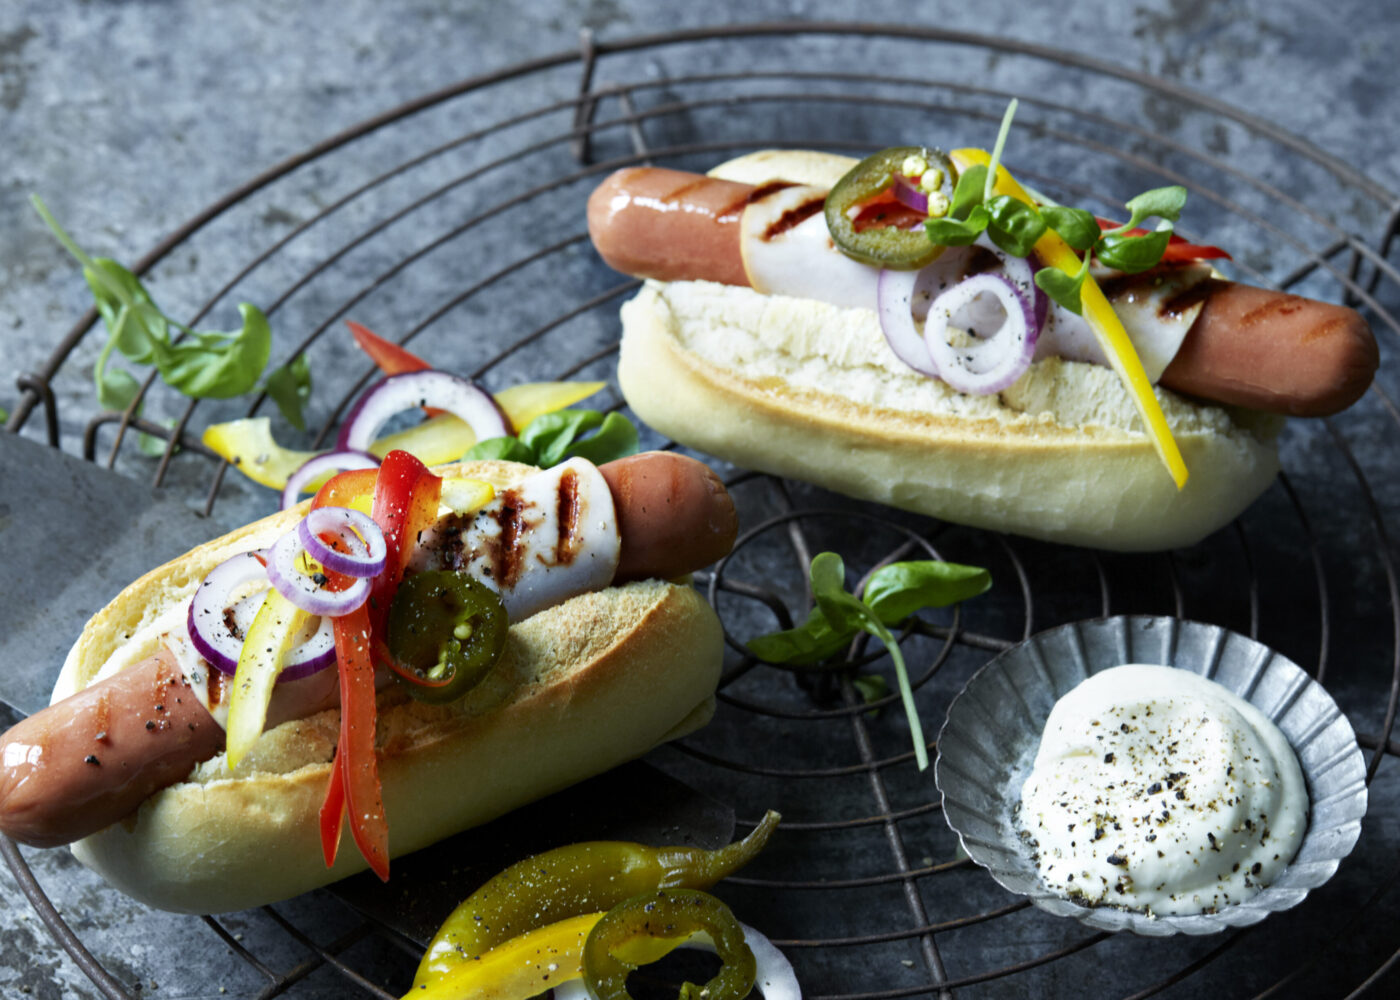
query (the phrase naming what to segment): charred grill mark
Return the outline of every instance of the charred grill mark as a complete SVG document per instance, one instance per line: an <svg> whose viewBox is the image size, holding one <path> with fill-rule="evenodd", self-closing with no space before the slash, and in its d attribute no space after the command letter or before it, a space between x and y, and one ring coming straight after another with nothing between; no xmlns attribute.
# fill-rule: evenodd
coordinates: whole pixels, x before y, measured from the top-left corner
<svg viewBox="0 0 1400 1000"><path fill-rule="evenodd" d="M557 502L558 531L555 555L555 562L560 565L570 565L579 553L579 524L580 510L577 473L572 469L566 469L561 475L558 489Z"/></svg>
<svg viewBox="0 0 1400 1000"><path fill-rule="evenodd" d="M1203 303L1228 283L1212 277L1205 279L1177 292L1162 303L1158 310L1159 315L1165 318L1172 318L1182 315L1197 305Z"/></svg>
<svg viewBox="0 0 1400 1000"><path fill-rule="evenodd" d="M825 199L821 197L816 197L794 208L787 210L776 220L768 225L761 237L764 241L768 241L799 225L807 219L824 209Z"/></svg>
<svg viewBox="0 0 1400 1000"><path fill-rule="evenodd" d="M501 505L495 516L500 532L491 553L495 579L502 590L508 590L517 582L523 569L523 550L521 539L524 529L522 514L523 506L518 490L504 490L500 495Z"/></svg>
<svg viewBox="0 0 1400 1000"><path fill-rule="evenodd" d="M699 176L687 183L683 184L669 192L662 200L668 204L682 203L686 201L689 194L703 187L708 181L708 177Z"/></svg>
<svg viewBox="0 0 1400 1000"><path fill-rule="evenodd" d="M211 712L224 700L225 689L228 678L222 671L212 667L208 672L207 684L208 700L208 707Z"/></svg>
<svg viewBox="0 0 1400 1000"><path fill-rule="evenodd" d="M1230 283L1212 277L1200 270L1193 274L1190 265L1163 265L1134 274L1117 274L1100 280L1099 284L1106 298L1111 302L1136 302L1145 300L1156 291L1160 296L1156 311L1160 318L1169 320L1181 317L1198 305L1203 303Z"/></svg>
<svg viewBox="0 0 1400 1000"><path fill-rule="evenodd" d="M736 200L716 213L716 220L722 222L733 221L741 215L745 208L762 200L783 189L794 186L791 182L781 181L770 181L747 192L743 197Z"/></svg>

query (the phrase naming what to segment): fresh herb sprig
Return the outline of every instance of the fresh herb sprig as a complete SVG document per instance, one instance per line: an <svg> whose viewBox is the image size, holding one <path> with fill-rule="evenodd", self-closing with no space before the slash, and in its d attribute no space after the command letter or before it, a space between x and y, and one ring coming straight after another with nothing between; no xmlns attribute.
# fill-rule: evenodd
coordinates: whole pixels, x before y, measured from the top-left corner
<svg viewBox="0 0 1400 1000"><path fill-rule="evenodd" d="M153 365L166 385L192 398L232 398L254 390L267 365L271 348L271 329L263 312L249 302L238 305L243 323L238 330L225 332L197 331L163 314L137 277L113 259L90 257L61 227L38 196L30 196L35 209L57 239L79 263L109 334L93 370L98 404L110 410L126 410L140 394L140 383L129 371L109 366L114 350L136 365ZM302 405L310 395L311 377L304 355L271 372L262 386L288 421L299 429L305 429ZM172 329L185 335L178 341L171 338Z"/></svg>
<svg viewBox="0 0 1400 1000"><path fill-rule="evenodd" d="M549 468L571 457L581 457L597 465L634 454L639 450L639 436L636 427L622 414L614 411L606 414L594 410L570 409L543 414L535 418L515 437L499 437L479 442L466 453L463 460L496 459L521 462L543 468Z"/></svg>
<svg viewBox="0 0 1400 1000"><path fill-rule="evenodd" d="M994 244L1012 256L1027 257L1047 230L1053 230L1084 258L1080 268L1073 276L1050 266L1035 273L1035 282L1051 299L1076 314L1082 314L1081 292L1093 256L1107 267L1133 274L1155 266L1161 260L1186 200L1186 188L1177 185L1148 190L1126 203L1130 215L1128 223L1102 232L1094 215L1086 210L1050 204L1037 208L1009 195L993 195L994 181L1006 139L1018 102L1012 99L1003 117L989 166L975 165L960 174L947 218L929 220L924 226L931 241L944 246L971 245L984 231ZM1134 235L1129 234L1154 216L1159 222L1155 231Z"/></svg>
<svg viewBox="0 0 1400 1000"><path fill-rule="evenodd" d="M908 720L919 770L928 768L927 748L902 653L890 628L923 608L947 606L975 597L991 587L990 573L982 568L938 561L914 561L889 564L872 573L860 598L846 590L844 561L837 553L824 551L811 560L810 583L816 605L803 625L756 638L746 643L749 650L761 659L774 663L814 664L830 658L846 648L857 633L863 631L879 639L889 651Z"/></svg>

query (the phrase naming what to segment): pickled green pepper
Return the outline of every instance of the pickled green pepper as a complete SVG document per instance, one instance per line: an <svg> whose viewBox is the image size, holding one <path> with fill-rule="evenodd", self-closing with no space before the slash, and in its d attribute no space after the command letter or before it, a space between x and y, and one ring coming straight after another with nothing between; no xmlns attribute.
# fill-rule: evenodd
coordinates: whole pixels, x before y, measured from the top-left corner
<svg viewBox="0 0 1400 1000"><path fill-rule="evenodd" d="M827 195L824 208L826 222L832 239L840 250L853 259L876 267L899 270L914 270L926 266L945 249L929 239L922 226L911 230L887 226L876 226L858 231L852 216L861 206L889 190L910 160L924 164L927 171L940 171L939 193L950 199L957 173L950 159L940 151L921 147L897 147L881 151L861 161L839 180Z"/></svg>
<svg viewBox="0 0 1400 1000"><path fill-rule="evenodd" d="M751 860L763 848L781 818L771 809L746 838L715 851L683 846L652 847L629 842L597 841L565 846L522 860L493 877L463 902L445 921L421 961L413 985L426 984L505 941L537 928L578 915L609 910L637 894L664 888L707 889Z"/></svg>
<svg viewBox="0 0 1400 1000"><path fill-rule="evenodd" d="M749 994L756 978L756 961L737 919L720 900L702 891L674 888L639 894L613 908L597 922L588 936L583 951L583 979L592 996L600 1000L632 1000L626 986L627 975L639 966L619 957L617 953L650 939L685 940L698 931L708 934L723 964L719 972L702 986L687 982L680 988L680 1000L741 1000Z"/></svg>
<svg viewBox="0 0 1400 1000"><path fill-rule="evenodd" d="M404 580L395 595L388 616L388 647L395 660L394 667L414 698L437 705L459 699L482 680L503 654L508 630L508 617L498 594L463 571L442 570L419 573Z"/></svg>

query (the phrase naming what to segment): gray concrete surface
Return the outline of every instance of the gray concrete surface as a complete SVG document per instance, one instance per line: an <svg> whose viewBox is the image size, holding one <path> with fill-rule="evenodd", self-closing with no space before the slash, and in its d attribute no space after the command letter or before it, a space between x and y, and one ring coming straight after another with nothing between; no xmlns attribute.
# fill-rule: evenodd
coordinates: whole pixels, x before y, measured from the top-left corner
<svg viewBox="0 0 1400 1000"><path fill-rule="evenodd" d="M446 0L213 3L196 0L120 3L11 0L0 6L0 408L14 408L16 375L37 369L88 302L78 271L29 209L28 194L36 192L89 251L133 262L176 226L238 184L326 136L455 80L576 46L581 27L605 41L685 27L796 18L898 20L1037 43L1166 77L1273 123L1339 156L1390 191L1399 190L1400 17L1367 0L1277 0L1025 3L1008 0L920 3L723 0L708 4L662 4L631 0L451 3ZM82 871L65 852L25 852L78 930L136 996L253 996L263 985L198 921L144 913L135 931L120 898ZM1198 118L1175 102L1146 99L1126 108L1117 89L1056 90L1055 71L1033 61L968 50L949 51L946 65L919 65L904 47L890 46L891 74L952 74L1031 94L1050 92L1203 147L1247 174L1268 178L1347 228L1371 237L1381 224L1372 205L1314 184L1316 176L1281 159L1276 146ZM332 170L282 186L267 202L163 262L152 285L169 311L193 310L228 274L221 238L239 262L320 209L345 180ZM0 995L91 998L99 995L47 934L0 865ZM65 450L75 451L93 403L88 375L99 345L87 337L56 378ZM545 80L529 79L497 96L502 112L569 97L569 70ZM697 56L683 50L662 52L628 66L661 79L697 69ZM843 69L844 46L793 44L783 52L819 57L813 68ZM1325 439L1291 438L1290 457L1310 469L1327 447ZM1261 251L1244 262L1275 278L1286 272L1293 257ZM267 933L269 917L255 912L232 918L233 933ZM341 996L339 983L312 979L294 996ZM429 275L411 288L432 302L448 287ZM354 921L332 911L321 928L326 941ZM288 309L289 320L317 318L327 307L321 302ZM316 398L323 417L339 383L332 376ZM251 280L249 294L276 289L275 275ZM36 413L21 433L40 439L43 422ZM297 331L290 320L277 343L285 353ZM200 961L217 972L213 979L197 974ZM370 144L365 156L397 154ZM1142 955L1119 945L1125 963ZM994 954L997 942L972 942ZM392 299L378 315L394 317Z"/></svg>

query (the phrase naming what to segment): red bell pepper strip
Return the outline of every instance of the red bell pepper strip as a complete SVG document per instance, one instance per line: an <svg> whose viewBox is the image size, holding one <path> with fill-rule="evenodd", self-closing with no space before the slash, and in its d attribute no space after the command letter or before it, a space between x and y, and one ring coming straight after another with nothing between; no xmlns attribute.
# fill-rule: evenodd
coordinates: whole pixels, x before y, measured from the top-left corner
<svg viewBox="0 0 1400 1000"><path fill-rule="evenodd" d="M433 475L422 462L408 452L395 450L386 455L378 471L371 515L384 533L387 549L386 567L372 584L368 605L374 635L383 639L388 612L419 534L430 527L437 515L441 494L441 479Z"/></svg>
<svg viewBox="0 0 1400 1000"><path fill-rule="evenodd" d="M1161 263L1172 263L1216 258L1233 259L1229 253L1223 249L1212 245L1200 245L1189 243L1183 238L1173 233L1161 259ZM1122 224L1100 217L1095 216L1101 230L1114 229ZM1148 231L1141 228L1135 228L1121 235L1134 236L1146 235Z"/></svg>
<svg viewBox="0 0 1400 1000"><path fill-rule="evenodd" d="M342 831L345 812L345 791L344 776L341 766L344 754L338 740L336 754L326 792L319 814L320 832L325 863L328 868L334 866Z"/></svg>
<svg viewBox="0 0 1400 1000"><path fill-rule="evenodd" d="M347 320L346 324L351 331L357 345L368 354L378 367L388 375L425 370L431 367L428 363L401 346L378 336L361 324Z"/></svg>
<svg viewBox="0 0 1400 1000"><path fill-rule="evenodd" d="M384 533L388 552L386 568L372 583L370 600L355 612L335 619L334 626L341 691L341 729L335 763L320 814L321 845L328 865L333 864L338 848L343 820L348 807L352 837L373 871L387 881L389 867L387 826L374 748L376 713L373 648L383 642L385 618L418 534L430 526L438 511L441 481L408 452L392 451L378 470L356 470L335 476L317 493L312 505L344 504L373 491L371 515ZM334 587L337 575L329 573Z"/></svg>
<svg viewBox="0 0 1400 1000"><path fill-rule="evenodd" d="M371 496L374 492L379 469L373 468L347 471L340 473L328 480L315 495L310 506L314 509L324 506L351 506L355 500L362 497Z"/></svg>
<svg viewBox="0 0 1400 1000"><path fill-rule="evenodd" d="M378 336L361 324L347 320L346 324L351 331L356 343L386 375L425 370L433 366L401 346ZM431 417L447 412L438 408L423 407L425 414Z"/></svg>
<svg viewBox="0 0 1400 1000"><path fill-rule="evenodd" d="M340 678L341 704L341 730L335 764L341 780L332 777L322 818L323 838L326 831L324 811L337 791L342 791L350 820L350 829L357 846L373 871L385 882L389 876L388 829L383 803L374 746L376 722L374 666L370 653L370 617L366 605L333 621Z"/></svg>

